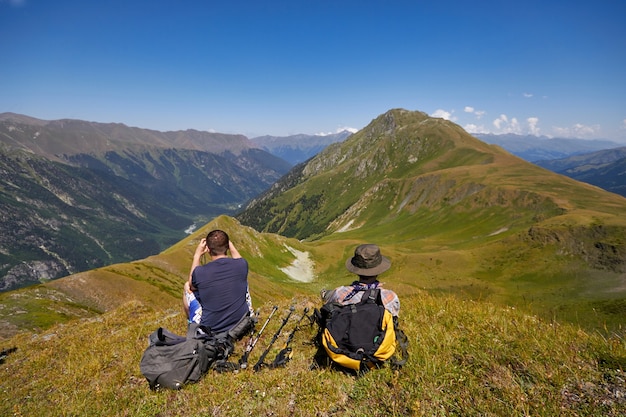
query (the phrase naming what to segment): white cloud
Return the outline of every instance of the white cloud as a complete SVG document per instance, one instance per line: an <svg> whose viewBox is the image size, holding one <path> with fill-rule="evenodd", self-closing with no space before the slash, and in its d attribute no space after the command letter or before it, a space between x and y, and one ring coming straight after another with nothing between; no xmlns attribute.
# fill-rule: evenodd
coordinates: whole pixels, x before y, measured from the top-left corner
<svg viewBox="0 0 626 417"><path fill-rule="evenodd" d="M454 121L455 119L452 115L453 111L449 112L442 109L438 109L430 115L432 116L430 117L442 118L446 120Z"/></svg>
<svg viewBox="0 0 626 417"><path fill-rule="evenodd" d="M506 123L508 123L508 118L505 114L501 114L497 120L496 118L493 122L493 124L497 129L501 129L501 126Z"/></svg>
<svg viewBox="0 0 626 417"><path fill-rule="evenodd" d="M553 132L554 130L556 136L566 137L581 138L593 138L598 136L601 130L599 125L588 126L580 123L577 123L569 127L553 127Z"/></svg>
<svg viewBox="0 0 626 417"><path fill-rule="evenodd" d="M502 113L499 117L492 122L496 130L494 133L499 134L512 133L517 134L521 134L521 128L517 119L514 117L509 120L508 116Z"/></svg>
<svg viewBox="0 0 626 417"><path fill-rule="evenodd" d="M540 120L536 117L531 117L527 119L527 122L529 126L529 132L530 134L538 136L540 131L539 127L537 126Z"/></svg>
<svg viewBox="0 0 626 417"><path fill-rule="evenodd" d="M468 113L473 114L475 115L477 119L481 119L485 114L486 112L482 110L477 110L473 107L471 106L467 106L464 108L464 112Z"/></svg>
<svg viewBox="0 0 626 417"><path fill-rule="evenodd" d="M621 130L622 129L626 129L626 120L625 118L622 122Z"/></svg>
<svg viewBox="0 0 626 417"><path fill-rule="evenodd" d="M339 133L343 131L347 131L353 134L359 131L359 129L350 127L339 127L333 132L325 132L315 133L315 136L327 136L333 134Z"/></svg>
<svg viewBox="0 0 626 417"><path fill-rule="evenodd" d="M526 119L525 123L520 123L516 117L510 117L505 114L501 114L499 117L492 121L492 128L486 127L483 124L469 123L464 126L464 129L471 134L485 133L498 134L516 134L520 135L525 134L540 136L539 117L530 117Z"/></svg>
<svg viewBox="0 0 626 417"><path fill-rule="evenodd" d="M523 97L526 98L532 98L534 95L531 93L523 93Z"/></svg>
<svg viewBox="0 0 626 417"><path fill-rule="evenodd" d="M474 124L469 123L471 124L468 124L463 127L467 132L471 134L484 133L489 133L486 128L482 125L478 125Z"/></svg>

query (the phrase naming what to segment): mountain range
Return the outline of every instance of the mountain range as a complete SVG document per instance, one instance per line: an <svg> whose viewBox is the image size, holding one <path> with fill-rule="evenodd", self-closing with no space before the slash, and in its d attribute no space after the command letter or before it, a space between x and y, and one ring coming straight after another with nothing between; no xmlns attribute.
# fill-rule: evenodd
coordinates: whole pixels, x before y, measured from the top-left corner
<svg viewBox="0 0 626 417"><path fill-rule="evenodd" d="M271 185L291 167L289 163L258 148L243 136L193 131L161 132L130 127L120 124L105 124L73 120L45 121L10 113L0 114L0 290L6 290L110 264L140 259L159 252L184 237L187 231L222 213L234 213L250 199Z"/></svg>
<svg viewBox="0 0 626 417"><path fill-rule="evenodd" d="M552 138L529 135L503 134L499 135L489 134L473 134L473 136L489 144L495 144L523 159L553 171L622 195L626 197L626 176L620 150L624 146L619 143L607 140L589 140L569 138ZM303 162L320 152L328 145L344 141L352 133L346 131L333 135L296 135L284 137L265 136L251 139L251 141L271 153L288 161L293 165ZM566 164L568 169L560 169Z"/></svg>
<svg viewBox="0 0 626 417"><path fill-rule="evenodd" d="M536 164L550 170L567 176L580 181L595 185L604 189L621 195L626 197L626 147L621 147L584 154L572 156L565 158L543 161L535 161Z"/></svg>
<svg viewBox="0 0 626 417"><path fill-rule="evenodd" d="M475 137L487 143L500 146L517 156L527 161L532 162L566 158L571 156L584 154L607 149L617 148L624 145L613 141L599 139L591 140L587 140L572 138L562 138L556 137L552 138L529 135L505 134L474 134Z"/></svg>
<svg viewBox="0 0 626 417"><path fill-rule="evenodd" d="M271 136L263 136L252 138L251 141L266 151L287 161L293 165L296 165L309 159L321 151L330 144L343 141L353 133L347 130L336 133L324 135L310 135L300 134L283 137Z"/></svg>
<svg viewBox="0 0 626 417"><path fill-rule="evenodd" d="M383 245L395 261L395 283L411 293L416 288L523 306L542 313L576 320L614 320L624 301L623 275L626 270L625 223L625 198L551 172L471 136L458 125L417 112L395 109L377 117L365 128L341 142L332 144L306 162L298 164L263 192L258 191L243 210L233 212L238 222L228 224L237 237L256 249L248 253L262 288L272 288L265 280L285 288L295 279L284 270L303 253L309 254L315 271L301 280L319 288L347 279L340 266L356 242L369 241ZM39 290L73 293L86 278L99 282L143 282L145 297L165 291L177 301L180 288L176 277L184 276L191 243L214 222L195 230L186 238L160 254L155 243L149 257L125 266L103 266L109 263L86 265L81 274L48 283ZM71 230L85 248L91 237L81 225L87 221L66 210L80 204L67 204L45 210L62 215L57 224L35 212L32 216L42 218L35 233L20 235L40 251L48 250L46 235ZM72 306L87 305L87 311L106 311L119 303L111 301L109 283L104 290L73 297ZM125 151L130 160L141 161L142 172L159 172L146 162L157 158ZM140 246L136 237L126 238L110 226L110 235L117 238L117 245ZM131 195L149 187L137 178L151 178L129 169L121 172L140 186ZM88 208L99 216L117 218L113 207ZM81 249L61 239L54 253ZM68 191L64 198L51 190L49 201L80 199ZM134 211L127 201L121 200L118 211ZM121 224L134 226L133 232L141 232L141 227L124 220ZM105 158L91 164L92 173L96 164L112 164ZM171 164L169 169L177 173L184 164ZM580 311L594 311L595 317L581 316ZM58 158L70 161L73 157L56 153ZM149 218L161 221L167 217L156 214ZM157 159L166 167L164 153ZM70 174L62 182L72 183ZM5 242L5 253L13 246ZM76 168L68 162L63 169ZM130 291L126 297L139 297ZM113 254L114 244L106 250Z"/></svg>

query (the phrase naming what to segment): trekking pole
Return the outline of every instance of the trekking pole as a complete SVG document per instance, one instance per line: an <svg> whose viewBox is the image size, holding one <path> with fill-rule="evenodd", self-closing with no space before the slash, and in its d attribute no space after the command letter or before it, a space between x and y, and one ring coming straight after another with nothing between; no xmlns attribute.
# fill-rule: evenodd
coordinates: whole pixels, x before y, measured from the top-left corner
<svg viewBox="0 0 626 417"><path fill-rule="evenodd" d="M270 367L275 368L285 366L287 362L291 359L291 355L292 349L289 345L293 339L296 332L300 327L300 323L304 317L308 318L307 313L309 309L307 306L304 310L303 314L298 321L292 331L289 335L284 345L282 350L278 353L276 357L270 366Z"/></svg>
<svg viewBox="0 0 626 417"><path fill-rule="evenodd" d="M258 341L268 323L278 308L277 306L274 306L270 314L262 327L259 331L256 336L251 336L251 337L242 356L239 361L240 366L241 370L247 368L248 362L248 357L250 353Z"/></svg>
<svg viewBox="0 0 626 417"><path fill-rule="evenodd" d="M270 349L279 336L283 328L289 319L291 315L295 309L294 306L291 306L288 314L283 321L281 325L277 331L273 336L269 344L253 368L255 372L256 371L260 370L264 364L264 360L268 353Z"/></svg>

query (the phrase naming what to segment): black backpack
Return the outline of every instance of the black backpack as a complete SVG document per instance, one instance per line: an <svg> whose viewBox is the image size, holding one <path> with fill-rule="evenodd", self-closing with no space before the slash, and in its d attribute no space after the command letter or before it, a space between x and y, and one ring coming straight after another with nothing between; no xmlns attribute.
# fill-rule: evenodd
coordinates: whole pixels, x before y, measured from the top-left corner
<svg viewBox="0 0 626 417"><path fill-rule="evenodd" d="M365 291L359 303L343 305L336 302L326 303L316 314L320 327L319 342L328 357L336 364L343 368L357 372L364 372L388 362L397 367L403 366L407 359L408 340L402 331L397 328L397 321L385 307L381 298L380 289L370 289Z"/></svg>

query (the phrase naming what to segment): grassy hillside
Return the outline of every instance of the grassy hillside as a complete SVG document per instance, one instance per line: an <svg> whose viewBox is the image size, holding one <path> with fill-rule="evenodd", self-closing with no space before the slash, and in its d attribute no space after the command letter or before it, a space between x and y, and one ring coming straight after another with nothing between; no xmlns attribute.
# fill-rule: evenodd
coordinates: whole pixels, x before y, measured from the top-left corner
<svg viewBox="0 0 626 417"><path fill-rule="evenodd" d="M186 323L180 308L180 292L197 239L215 227L227 230L251 265L250 282L253 300L264 322L274 304L279 308L251 355L249 363L254 365L291 306L295 307L294 314L265 360L271 362L305 310L319 306L319 290L352 281L343 264L358 243L376 237L376 230L371 235L341 234L342 240L328 238L314 243L305 243L271 234L261 234L224 215L160 255L137 262L116 265L61 279L44 285L7 294L1 300L3 321L27 316L37 328L0 340L0 349L17 348L0 368L0 415L232 416L251 415L300 416L508 415L619 416L626 412L626 341L623 334L604 335L573 325L531 315L522 309L495 305L480 296L481 277L471 276L476 261L452 245L445 250L434 240L432 252L414 253L407 239L395 243L378 234L384 253L392 259L392 269L380 277L387 287L396 290L402 299L401 323L410 341L410 362L400 372L385 368L357 378L329 369L310 369L315 349L312 340L316 330L305 321L292 342L293 356L285 368L219 373L212 371L201 381L178 392L151 392L138 367L150 333L160 326L184 335ZM294 250L308 253L314 262L312 282L298 282L281 270L295 262ZM29 302L16 301L25 312L6 316L8 299L20 294L22 300L29 298L38 309L51 308L59 313L55 316L28 311ZM431 290L454 278L457 272L456 284L468 287L465 299ZM231 359L236 362L244 347L242 341Z"/></svg>
<svg viewBox="0 0 626 417"><path fill-rule="evenodd" d="M17 346L18 350L10 355L0 369L0 414L20 416L207 416L265 415L270 416L404 416L408 415L519 416L619 416L626 412L626 387L623 373L626 368L626 346L622 338L606 339L569 326L546 322L511 308L500 308L488 303L460 301L448 296L435 296L419 291L403 298L402 319L403 327L410 339L410 360L402 370L381 369L358 378L327 369L309 369L315 349L311 342L316 330L305 324L295 335L292 343L293 357L283 369L264 368L255 373L250 367L235 373L218 373L212 370L198 383L177 392L167 391L151 392L139 369L139 361L147 343L147 335L160 325L182 334L185 330L184 319L177 309L159 309L136 301L127 303L112 312L67 326L56 326L38 334L23 334L1 344L1 348ZM292 304L297 308L266 360L271 362L307 305L315 305L317 297L300 295L278 302L279 309L251 354L250 365L256 362ZM273 303L257 303L264 321ZM244 345L239 344L232 360L237 361Z"/></svg>

